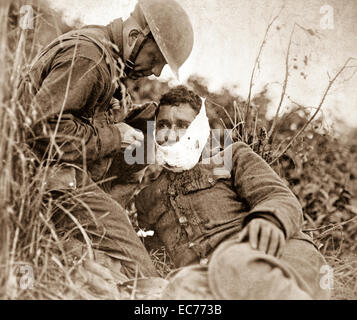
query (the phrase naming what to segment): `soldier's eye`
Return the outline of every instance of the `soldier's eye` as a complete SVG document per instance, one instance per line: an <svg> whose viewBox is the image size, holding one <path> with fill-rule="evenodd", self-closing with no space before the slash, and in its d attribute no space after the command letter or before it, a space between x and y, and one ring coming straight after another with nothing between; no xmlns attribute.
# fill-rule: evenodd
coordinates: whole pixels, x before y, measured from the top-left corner
<svg viewBox="0 0 357 320"><path fill-rule="evenodd" d="M157 129L165 129L169 128L169 126L167 122L165 121L159 121L157 124Z"/></svg>
<svg viewBox="0 0 357 320"><path fill-rule="evenodd" d="M185 121L179 121L178 124L177 124L180 129L186 129L188 128L190 123L189 123Z"/></svg>

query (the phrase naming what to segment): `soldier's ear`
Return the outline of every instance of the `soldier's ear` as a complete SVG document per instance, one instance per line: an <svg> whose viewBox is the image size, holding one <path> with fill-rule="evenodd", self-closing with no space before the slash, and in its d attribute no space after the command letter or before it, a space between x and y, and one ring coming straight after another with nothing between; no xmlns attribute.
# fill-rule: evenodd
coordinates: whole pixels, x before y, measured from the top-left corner
<svg viewBox="0 0 357 320"><path fill-rule="evenodd" d="M128 41L129 48L130 47L132 47L135 42L136 41L138 36L140 32L141 31L135 30L137 29L132 29L129 34Z"/></svg>

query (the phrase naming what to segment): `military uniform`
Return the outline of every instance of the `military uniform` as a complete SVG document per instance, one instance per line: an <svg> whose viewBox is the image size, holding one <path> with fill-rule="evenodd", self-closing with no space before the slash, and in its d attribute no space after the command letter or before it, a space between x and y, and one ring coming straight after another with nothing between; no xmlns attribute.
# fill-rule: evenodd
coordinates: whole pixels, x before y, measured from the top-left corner
<svg viewBox="0 0 357 320"><path fill-rule="evenodd" d="M301 231L303 216L301 207L295 196L266 162L243 143L235 143L210 159L204 159L191 170L175 173L164 169L156 181L142 190L135 200L138 212L139 225L143 228L154 230L160 241L164 244L176 266L183 269L173 277L173 284L165 297L183 299L208 298L264 298L268 299L274 297L292 297L295 293L297 297L323 298L328 296L329 292L320 288L320 268L326 263L309 236ZM277 259L240 245L235 239L244 226L254 218L267 219L282 229L287 241L281 258ZM256 280L263 284L257 292L260 296L252 294L252 289L243 294L236 288L246 288L246 285L241 286L238 279L240 274L246 274L242 279L251 279L252 284ZM249 278L249 271L254 272L255 276Z"/></svg>
<svg viewBox="0 0 357 320"><path fill-rule="evenodd" d="M59 191L72 194L59 210L59 221L68 228L76 227L71 219L63 219L66 215L62 210L68 210L86 229L91 238L93 247L111 259L105 259L111 269L115 269L129 277L135 276L138 267L139 275L150 276L156 275L156 271L147 252L132 227L124 209L102 190L108 191L108 187L104 184L99 187L97 183L106 178L115 158L120 157L121 137L119 128L115 126L116 118L110 107L113 96L121 102L123 109L131 102L121 81L123 64L121 60L122 44L122 20L118 19L106 27L92 26L70 32L60 37L46 47L33 64L30 71L21 83L20 94L26 113L32 115L31 134L27 137L27 141L40 159L47 159L51 140L50 134L55 132L53 151L49 158L55 160L49 169L49 175L46 182L48 191ZM116 166L115 173L120 174L121 169ZM118 115L122 120L126 115Z"/></svg>

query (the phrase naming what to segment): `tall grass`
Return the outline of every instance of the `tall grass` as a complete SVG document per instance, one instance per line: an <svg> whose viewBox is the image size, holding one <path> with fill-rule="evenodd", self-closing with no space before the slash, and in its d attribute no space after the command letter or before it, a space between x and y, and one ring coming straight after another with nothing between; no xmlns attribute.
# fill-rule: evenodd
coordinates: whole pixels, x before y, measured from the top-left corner
<svg viewBox="0 0 357 320"><path fill-rule="evenodd" d="M38 170L45 166L27 146L24 139L29 133L32 115L30 110L26 110L19 97L19 86L21 79L31 62L32 54L28 52L29 47L33 48L33 43L28 43L30 35L32 40L39 36L39 24L32 30L23 29L18 26L12 27L8 17L12 14L11 10L19 10L8 3L0 7L0 22L1 30L5 36L1 37L0 42L0 108L0 190L1 194L0 203L0 299L61 299L77 297L92 297L73 282L71 276L76 267L69 258L70 252L64 248L71 232L66 233L54 227L52 218L56 211L63 201L68 200L65 196L53 199L51 195L45 191L44 184L46 180L46 170Z"/></svg>

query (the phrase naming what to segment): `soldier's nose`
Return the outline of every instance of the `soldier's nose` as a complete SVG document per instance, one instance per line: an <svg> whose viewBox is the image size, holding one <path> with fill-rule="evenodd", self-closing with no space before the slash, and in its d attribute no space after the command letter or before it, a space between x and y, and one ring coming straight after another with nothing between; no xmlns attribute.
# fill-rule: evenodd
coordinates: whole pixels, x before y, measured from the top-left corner
<svg viewBox="0 0 357 320"><path fill-rule="evenodd" d="M152 69L152 73L157 77L159 77L160 76L165 64L159 64L157 65Z"/></svg>
<svg viewBox="0 0 357 320"><path fill-rule="evenodd" d="M165 140L166 140L167 145L171 145L179 141L179 137L175 130L170 130Z"/></svg>

